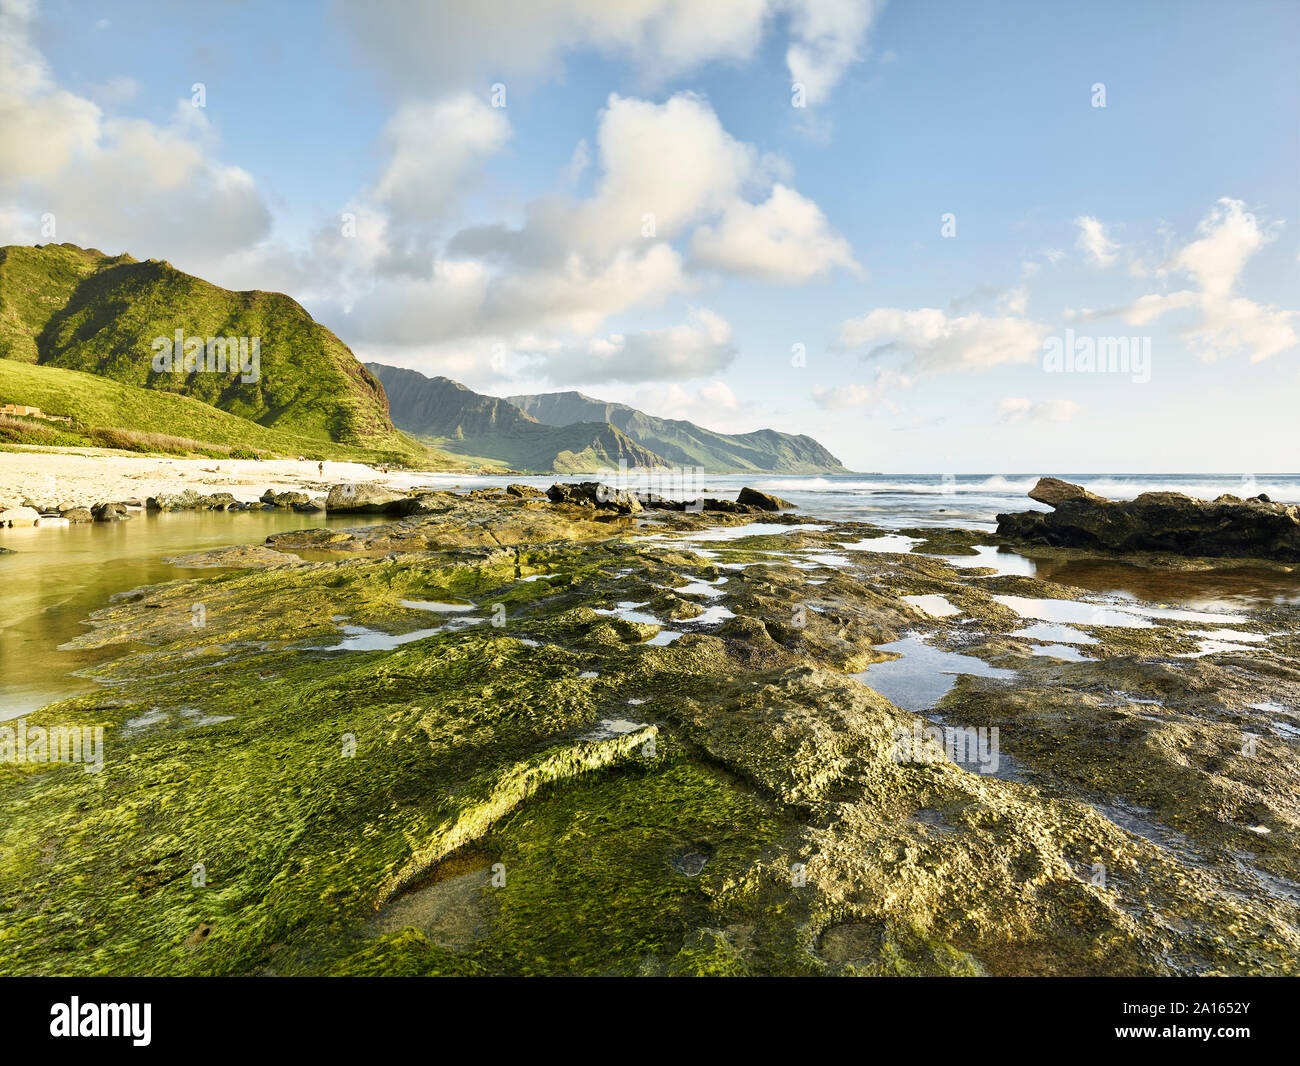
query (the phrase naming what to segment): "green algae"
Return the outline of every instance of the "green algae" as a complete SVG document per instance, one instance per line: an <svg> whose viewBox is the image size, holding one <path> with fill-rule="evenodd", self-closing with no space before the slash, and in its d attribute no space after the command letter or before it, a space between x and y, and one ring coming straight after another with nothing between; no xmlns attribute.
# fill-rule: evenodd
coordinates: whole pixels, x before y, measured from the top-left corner
<svg viewBox="0 0 1300 1066"><path fill-rule="evenodd" d="M123 655L97 669L105 688L29 716L34 721L103 725L108 759L98 775L70 765L0 765L7 817L0 831L2 973L664 974L1297 973L1297 905L1256 873L1294 879L1299 788L1292 747L1270 738L1237 755L1252 683L1244 666L1166 658L1187 646L1178 626L1126 631L1095 627L1097 660L1073 665L1038 658L1005 634L1022 623L992 593L1080 598L1079 588L961 571L934 557L866 554L819 585L772 553L795 540L831 550L853 528L710 544L708 557L610 525L495 501L454 499L444 513L350 534L328 560L196 577L136 591L97 613L83 647L121 647ZM998 726L1004 751L1031 774L1027 783L989 778L951 761L898 762L894 737L916 720L846 674L882 656L876 646L913 631L1021 672L1014 687L962 678L936 711L964 725ZM377 916L473 869L474 937L379 926ZM448 622L402 601L469 602L478 624L452 625L390 651L332 652L342 621L400 635ZM737 616L718 624L697 623L699 602L676 592L683 573L726 579L716 598ZM657 627L594 613L621 601L637 602L687 635L664 647L644 643ZM1124 797L1188 843L1147 838L1104 814L1110 798ZM928 618L900 597L941 593L979 625ZM1163 701L1157 723L1114 690ZM1231 849L1252 857L1244 874Z"/></svg>

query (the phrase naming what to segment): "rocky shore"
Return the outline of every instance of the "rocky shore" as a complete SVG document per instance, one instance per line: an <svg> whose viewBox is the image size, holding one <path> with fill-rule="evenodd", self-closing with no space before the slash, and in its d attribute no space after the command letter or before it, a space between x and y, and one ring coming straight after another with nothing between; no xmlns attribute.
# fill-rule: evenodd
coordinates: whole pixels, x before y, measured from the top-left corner
<svg viewBox="0 0 1300 1066"><path fill-rule="evenodd" d="M42 709L28 724L104 728L104 768L2 762L0 973L117 974L1300 974L1300 605L1275 601L1232 616L1145 607L995 565L987 534L929 529L894 531L773 510L750 498L733 510L679 511L569 484L552 489L421 494L417 510L381 525L278 533L264 545L189 556L194 577L135 590L98 612L77 647L121 650L95 671L104 688ZM399 505L361 492L355 507Z"/></svg>
<svg viewBox="0 0 1300 1066"><path fill-rule="evenodd" d="M1261 558L1287 562L1300 561L1300 507L1275 503L1263 494L1247 499L1225 494L1209 502L1173 492L1145 492L1131 501L1115 502L1096 495L1079 486L1053 478L1042 478L1028 496L1053 508L1050 512L1033 511L998 515L998 536L1034 544L1125 552L1165 552L1191 556Z"/></svg>

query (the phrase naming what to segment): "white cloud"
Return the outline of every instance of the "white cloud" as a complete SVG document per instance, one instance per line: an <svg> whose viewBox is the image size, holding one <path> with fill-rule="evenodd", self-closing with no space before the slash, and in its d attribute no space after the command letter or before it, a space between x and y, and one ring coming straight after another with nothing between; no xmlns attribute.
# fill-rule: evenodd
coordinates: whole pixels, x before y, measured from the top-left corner
<svg viewBox="0 0 1300 1066"><path fill-rule="evenodd" d="M383 133L390 147L390 157L375 187L374 198L390 210L395 218L425 221L439 218L450 203L459 196L465 177L504 146L512 133L503 109L494 108L469 92L461 92L441 99L404 103L389 120Z"/></svg>
<svg viewBox="0 0 1300 1066"><path fill-rule="evenodd" d="M106 114L98 104L56 86L44 58L30 40L34 5L8 0L0 6L0 194L11 217L33 220L30 229L20 235L24 243L50 239L38 229L37 219L48 213L55 217L55 239L99 246L111 252L130 251L142 257L218 255L247 247L269 232L270 214L251 176L243 169L214 161L215 138L202 113L181 101L166 124Z"/></svg>
<svg viewBox="0 0 1300 1066"><path fill-rule="evenodd" d="M753 404L743 404L728 385L719 380L712 380L693 391L678 384L640 387L636 390L630 401L631 406L663 418L687 420L720 432L743 432L754 425Z"/></svg>
<svg viewBox="0 0 1300 1066"><path fill-rule="evenodd" d="M1240 277L1249 259L1277 236L1279 227L1263 228L1241 201L1223 197L1197 227L1198 238L1172 253L1159 269L1161 274L1181 273L1190 277L1194 287L1174 292L1146 294L1122 309L1094 314L1094 318L1116 313L1131 325L1144 325L1171 311L1198 311L1197 318L1180 332L1191 348L1208 362L1246 352L1254 363L1299 345L1300 312L1264 305L1237 294Z"/></svg>
<svg viewBox="0 0 1300 1066"><path fill-rule="evenodd" d="M767 27L774 24L788 29L787 65L791 79L804 85L809 104L821 103L863 52L865 40L882 4L863 0L640 0L629 2L599 0L481 0L470 6L438 0L374 0L363 5L339 3L338 10L358 44L386 76L421 93L502 77L533 81L562 75L565 57L587 49L627 62L645 80L656 83L714 61L748 61L757 55Z"/></svg>
<svg viewBox="0 0 1300 1066"><path fill-rule="evenodd" d="M1103 267L1111 265L1117 259L1120 246L1109 238L1103 225L1098 219L1088 216L1080 216L1074 220L1080 231L1077 244L1095 264Z"/></svg>
<svg viewBox="0 0 1300 1066"><path fill-rule="evenodd" d="M865 0L801 0L791 5L791 27L795 38L787 50L787 63L793 82L804 85L808 104L823 103L849 67L858 60L868 31L883 4Z"/></svg>
<svg viewBox="0 0 1300 1066"><path fill-rule="evenodd" d="M919 371L932 373L958 369L982 369L1003 364L1032 362L1040 355L1042 343L1049 331L1048 326L1017 316L988 317L976 313L953 317L934 307L911 310L878 308L864 317L845 321L841 329L840 344L845 347L865 349L864 355L869 358L890 351L902 351Z"/></svg>
<svg viewBox="0 0 1300 1066"><path fill-rule="evenodd" d="M887 367L876 367L874 380L871 384L853 383L832 387L817 385L813 387L811 394L815 404L825 410L837 411L879 405L892 409L894 405L886 400L887 395L892 389L910 387L914 380Z"/></svg>
<svg viewBox="0 0 1300 1066"><path fill-rule="evenodd" d="M803 283L828 273L837 264L860 276L863 272L853 257L849 242L829 227L825 216L815 203L778 182L767 201L756 205L737 199L724 212L716 227L702 225L693 234L690 252L699 263L741 276L782 283Z"/></svg>
<svg viewBox="0 0 1300 1066"><path fill-rule="evenodd" d="M679 381L705 376L723 369L733 361L737 353L731 338L731 327L723 318L706 309L691 310L685 323L666 328L549 345L534 353L523 352L534 357L535 363L527 369L535 377L559 384L597 384L611 382ZM714 389L714 399L723 394Z"/></svg>
<svg viewBox="0 0 1300 1066"><path fill-rule="evenodd" d="M417 253L428 232L411 241L410 228L389 214L381 237L391 254L376 261L391 277L377 279L371 292L351 298L350 328L361 343L424 345L477 337L504 338L539 329L563 337L594 335L612 314L652 305L699 287L675 241L696 251L696 266L774 281L803 282L824 273L837 263L856 269L847 241L831 230L818 206L769 176L780 167L728 134L706 101L684 92L660 104L612 95L598 119L591 196L549 195L526 205L520 226L478 225L456 232L441 253L431 247ZM612 372L595 348L586 354L601 375ZM754 189L771 190L766 201L753 205L745 197Z"/></svg>
<svg viewBox="0 0 1300 1066"><path fill-rule="evenodd" d="M1081 411L1080 405L1070 400L1033 401L1023 397L1007 397L1000 402L997 411L997 421L1003 423L1042 422L1061 422L1068 421Z"/></svg>

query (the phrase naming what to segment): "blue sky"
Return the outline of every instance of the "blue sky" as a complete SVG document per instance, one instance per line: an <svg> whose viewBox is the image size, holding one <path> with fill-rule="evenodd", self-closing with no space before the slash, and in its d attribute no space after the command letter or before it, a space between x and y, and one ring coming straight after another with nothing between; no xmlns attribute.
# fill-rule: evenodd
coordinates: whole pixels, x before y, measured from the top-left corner
<svg viewBox="0 0 1300 1066"><path fill-rule="evenodd" d="M1289 470L1297 466L1295 402L1300 390L1300 90L1296 70L1300 5L1281 3L863 3L850 0L681 0L343 4L0 3L0 241L42 243L42 216L53 214L59 239L159 259L231 287L287 290L364 357L445 374L493 394L573 388L732 432L767 426L814 435L855 469L935 472ZM1045 372L1045 347L1069 328L1077 338L1145 338L1150 373ZM808 106L791 106L796 82Z"/></svg>

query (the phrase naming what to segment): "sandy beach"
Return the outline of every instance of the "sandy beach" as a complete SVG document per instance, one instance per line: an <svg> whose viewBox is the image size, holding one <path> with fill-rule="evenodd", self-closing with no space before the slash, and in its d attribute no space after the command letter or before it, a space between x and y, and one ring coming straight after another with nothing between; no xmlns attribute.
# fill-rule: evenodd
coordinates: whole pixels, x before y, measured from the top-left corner
<svg viewBox="0 0 1300 1066"><path fill-rule="evenodd" d="M124 455L116 452L79 449L0 452L0 510L31 500L44 509L91 506L101 502L143 501L150 496L190 489L200 493L228 492L244 503L257 500L267 489L324 494L332 485L350 482L375 482L401 488L447 478L446 473L428 475L407 471L385 474L365 464L325 461L322 473L316 462L288 460L273 461L194 459Z"/></svg>

